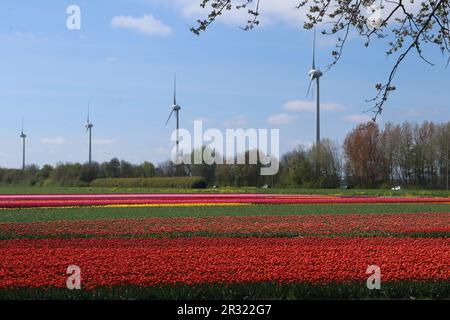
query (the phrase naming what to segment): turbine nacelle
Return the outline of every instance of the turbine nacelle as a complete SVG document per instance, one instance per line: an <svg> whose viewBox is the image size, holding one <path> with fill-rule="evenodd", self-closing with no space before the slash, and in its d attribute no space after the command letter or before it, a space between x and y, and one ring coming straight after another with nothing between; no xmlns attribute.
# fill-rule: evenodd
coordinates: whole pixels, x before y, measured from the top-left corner
<svg viewBox="0 0 450 320"><path fill-rule="evenodd" d="M21 131L20 138L25 139L27 137L25 133L24 132L24 121L22 118L22 122Z"/></svg>
<svg viewBox="0 0 450 320"><path fill-rule="evenodd" d="M92 129L94 126L90 121L90 102L88 103L88 107L87 120L85 126L86 130L89 134L89 154L88 163L90 167L92 163Z"/></svg>
<svg viewBox="0 0 450 320"><path fill-rule="evenodd" d="M165 124L166 125L168 124L173 114L175 113L177 120L177 131L179 128L178 129L179 119L179 112L181 109L181 107L177 104L176 95L176 76L175 74L174 81L174 89L173 104L171 107L171 111L167 120Z"/></svg>
<svg viewBox="0 0 450 320"><path fill-rule="evenodd" d="M318 69L311 69L308 74L311 80L311 81L319 78L324 74Z"/></svg>
<svg viewBox="0 0 450 320"><path fill-rule="evenodd" d="M179 110L180 112L181 108L179 105L175 104L171 107L171 111L167 120L165 124L166 125L168 124L171 118L174 113L175 112L178 119Z"/></svg>

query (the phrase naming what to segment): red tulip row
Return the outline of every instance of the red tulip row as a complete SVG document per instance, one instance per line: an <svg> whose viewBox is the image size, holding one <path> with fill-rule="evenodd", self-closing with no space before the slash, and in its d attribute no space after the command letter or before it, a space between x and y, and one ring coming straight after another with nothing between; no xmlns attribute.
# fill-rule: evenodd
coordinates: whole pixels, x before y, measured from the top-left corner
<svg viewBox="0 0 450 320"><path fill-rule="evenodd" d="M450 238L375 238L211 238L137 239L80 239L8 240L0 242L0 288L41 287L65 287L67 278L66 272L68 265L77 265L81 268L82 288L89 289L106 286L129 285L149 286L179 284L228 283L241 283L270 281L284 283L319 283L365 281L368 276L366 272L368 265L378 265L381 269L383 281L422 280L450 280Z"/></svg>
<svg viewBox="0 0 450 320"><path fill-rule="evenodd" d="M40 195L0 196L0 208L20 208L43 207L59 207L92 206L129 205L188 204L194 204L198 205L207 204L224 204L231 203L254 204L341 204L364 203L450 203L450 198L432 198L410 197L347 197L325 196L289 195L268 195L236 194L184 194L168 195L154 194L148 195L140 194L128 195Z"/></svg>
<svg viewBox="0 0 450 320"><path fill-rule="evenodd" d="M13 195L0 195L0 201L15 200L121 200L153 199L156 200L160 199L167 200L196 200L219 199L266 199L270 198L303 199L328 198L337 198L336 196L318 195L283 194L241 194L225 193L221 194L205 193L189 193L187 194L179 193L173 194L46 194L35 194Z"/></svg>
<svg viewBox="0 0 450 320"><path fill-rule="evenodd" d="M221 216L131 219L114 219L69 221L71 220L24 223L0 223L0 234L4 238L31 237L59 237L63 236L80 237L88 236L99 237L109 237L132 236L146 237L157 235L199 235L203 234L216 235L250 235L254 234L269 235L301 235L305 236L336 235L360 235L367 234L371 235L422 234L450 234L450 213L415 213L413 214L335 214L288 216Z"/></svg>

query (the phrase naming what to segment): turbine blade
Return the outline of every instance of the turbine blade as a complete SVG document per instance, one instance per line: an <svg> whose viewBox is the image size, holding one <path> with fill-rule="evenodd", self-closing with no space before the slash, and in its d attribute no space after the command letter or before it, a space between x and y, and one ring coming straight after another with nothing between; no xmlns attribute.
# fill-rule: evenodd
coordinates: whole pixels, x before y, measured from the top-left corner
<svg viewBox="0 0 450 320"><path fill-rule="evenodd" d="M313 79L311 79L309 84L306 96L308 99L310 92L310 91L313 81Z"/></svg>
<svg viewBox="0 0 450 320"><path fill-rule="evenodd" d="M165 124L166 127L171 118L173 113L174 113L174 110L172 110Z"/></svg>
<svg viewBox="0 0 450 320"><path fill-rule="evenodd" d="M89 123L90 119L90 100L88 103L88 108L87 119L87 123Z"/></svg>
<svg viewBox="0 0 450 320"><path fill-rule="evenodd" d="M176 105L176 89L177 89L176 87L177 83L176 74L175 72L174 79L174 105Z"/></svg>
<svg viewBox="0 0 450 320"><path fill-rule="evenodd" d="M311 99L312 98L313 100L315 96L316 98L317 86L314 86L312 89Z"/></svg>
<svg viewBox="0 0 450 320"><path fill-rule="evenodd" d="M314 26L314 30L313 47L313 56L312 65L312 69L315 69L315 63L316 47L316 29Z"/></svg>

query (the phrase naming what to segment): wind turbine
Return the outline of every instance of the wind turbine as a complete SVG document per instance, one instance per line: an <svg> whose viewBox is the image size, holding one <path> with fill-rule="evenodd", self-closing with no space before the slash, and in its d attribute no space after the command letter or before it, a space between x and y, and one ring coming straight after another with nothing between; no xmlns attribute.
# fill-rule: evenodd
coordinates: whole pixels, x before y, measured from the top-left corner
<svg viewBox="0 0 450 320"><path fill-rule="evenodd" d="M89 134L89 166L91 166L92 162L92 131L93 125L90 121L90 104L88 104L88 108L87 121L85 127Z"/></svg>
<svg viewBox="0 0 450 320"><path fill-rule="evenodd" d="M27 136L24 132L24 122L22 118L22 125L20 137L23 141L23 153L22 166L22 170L25 170L26 164L26 158L25 160L26 154L26 140Z"/></svg>
<svg viewBox="0 0 450 320"><path fill-rule="evenodd" d="M181 109L181 107L177 104L176 99L176 87L177 83L176 80L176 76L175 74L174 81L174 89L173 104L171 108L171 111L165 125L167 126L173 114L174 113L175 113L176 121L176 151L177 159L178 161L179 153L179 113Z"/></svg>
<svg viewBox="0 0 450 320"><path fill-rule="evenodd" d="M317 168L319 171L319 164L320 142L320 86L320 78L323 74L316 66L315 62L316 50L316 30L314 29L313 52L312 67L308 74L310 79L310 82L308 88L307 95L308 97L313 82L316 81L316 136L317 164Z"/></svg>

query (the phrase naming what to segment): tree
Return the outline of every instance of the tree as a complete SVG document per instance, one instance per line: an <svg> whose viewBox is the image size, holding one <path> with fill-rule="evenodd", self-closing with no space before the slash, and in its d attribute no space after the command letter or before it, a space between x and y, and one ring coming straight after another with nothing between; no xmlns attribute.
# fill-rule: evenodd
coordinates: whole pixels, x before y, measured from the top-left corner
<svg viewBox="0 0 450 320"><path fill-rule="evenodd" d="M216 168L215 176L216 176L215 182L221 186L234 186L233 169L232 165L226 164L218 164Z"/></svg>
<svg viewBox="0 0 450 320"><path fill-rule="evenodd" d="M381 147L381 136L379 128L377 124L373 122L368 122L370 123L360 125L347 135L344 144L344 151L347 162L347 171L350 176L350 181L359 186L368 187L375 187L384 181L383 170L384 157Z"/></svg>
<svg viewBox="0 0 450 320"><path fill-rule="evenodd" d="M177 175L177 165L176 165L171 161L170 160L160 163L157 169L157 175L160 176L173 177Z"/></svg>
<svg viewBox="0 0 450 320"><path fill-rule="evenodd" d="M82 171L80 179L82 182L89 183L93 180L101 177L101 168L100 164L94 161L91 164L87 163L83 164Z"/></svg>
<svg viewBox="0 0 450 320"><path fill-rule="evenodd" d="M308 156L308 152L303 149L300 145L298 148L286 154L281 158L280 165L280 183L284 186L295 187L299 187L301 186L305 187L311 185L314 178L313 170L313 166Z"/></svg>
<svg viewBox="0 0 450 320"><path fill-rule="evenodd" d="M140 170L140 175L145 178L154 177L156 173L155 166L151 163L146 161L139 166Z"/></svg>
<svg viewBox="0 0 450 320"><path fill-rule="evenodd" d="M341 178L342 164L341 154L339 146L328 139L323 139L320 144L320 152L317 153L316 146L306 149L300 146L296 149L287 153L281 158L280 165L280 183L282 186L301 187L335 188L339 186ZM318 172L314 169L317 159L319 153L319 159L318 159L320 171Z"/></svg>
<svg viewBox="0 0 450 320"><path fill-rule="evenodd" d="M200 176L206 179L209 186L215 182L215 173L217 164L215 163L210 164L206 163L203 156L206 152L217 158L221 157L221 155L215 154L215 151L206 146L202 146L201 148L196 149L191 153L190 158L192 164L187 166L192 176ZM202 164L195 164L195 158L202 159Z"/></svg>
<svg viewBox="0 0 450 320"><path fill-rule="evenodd" d="M129 178L134 177L135 171L132 164L124 160L121 160L120 163L120 177L125 178Z"/></svg>
<svg viewBox="0 0 450 320"><path fill-rule="evenodd" d="M258 187L266 184L266 177L261 175L261 170L264 166L263 161L267 155L259 149L253 149L237 155L235 168L234 171L235 176L238 177L239 186L245 186ZM239 158L243 159L245 164L239 164Z"/></svg>
<svg viewBox="0 0 450 320"><path fill-rule="evenodd" d="M450 148L450 122L439 126L438 142L439 146L439 156L438 154L439 162L439 170L442 176L441 183L442 187L448 190L449 186L449 170Z"/></svg>
<svg viewBox="0 0 450 320"><path fill-rule="evenodd" d="M320 143L319 162L320 172L320 176L315 178L316 182L316 186L322 188L331 188L338 187L340 183L342 170L342 163L341 154L339 148L337 144L328 139L323 139ZM314 147L310 152L310 157L316 157L317 154Z"/></svg>
<svg viewBox="0 0 450 320"><path fill-rule="evenodd" d="M39 178L45 180L49 178L51 173L54 169L51 165L44 165L40 171L39 174Z"/></svg>
<svg viewBox="0 0 450 320"><path fill-rule="evenodd" d="M449 21L450 5L448 0L397 0L387 1L378 8L374 6L380 2L376 0L298 0L298 5L291 10L304 10L304 29L311 29L318 24L326 21L325 28L322 33L326 35L338 35L336 48L332 53L333 59L328 68L336 64L342 56L344 48L350 34L354 32L364 39L366 48L374 40L383 40L387 42L388 49L386 53L390 55L396 55L396 59L386 81L375 85L376 93L374 98L369 100L373 103L371 109L374 114L373 119L376 120L377 116L382 113L384 105L388 99L390 93L395 90L394 79L398 68L408 55L414 52L426 63L432 64L423 54L426 45L437 47L447 59L447 66L450 60L450 26ZM260 24L261 8L264 4L264 0L201 0L200 6L208 12L206 18L197 20L197 26L191 28L192 32L197 35L204 31L220 16L226 11L239 10L247 10L248 18L247 24L241 28L245 30L252 30ZM367 13L374 13L378 10L382 10L384 14L376 19L369 19Z"/></svg>
<svg viewBox="0 0 450 320"><path fill-rule="evenodd" d="M413 176L412 168L413 164L413 128L411 124L405 121L401 127L400 143L399 148L399 161L400 171L402 176L402 180L404 184L408 184L412 182Z"/></svg>
<svg viewBox="0 0 450 320"><path fill-rule="evenodd" d="M79 163L69 164L71 163L58 163L55 169L51 172L49 180L49 185L64 186L87 186L87 173L86 166L84 166Z"/></svg>
<svg viewBox="0 0 450 320"><path fill-rule="evenodd" d="M119 160L120 159L114 158L107 163L102 164L102 168L107 178L115 178L120 177L120 166L121 164Z"/></svg>

